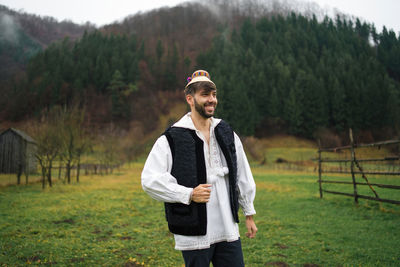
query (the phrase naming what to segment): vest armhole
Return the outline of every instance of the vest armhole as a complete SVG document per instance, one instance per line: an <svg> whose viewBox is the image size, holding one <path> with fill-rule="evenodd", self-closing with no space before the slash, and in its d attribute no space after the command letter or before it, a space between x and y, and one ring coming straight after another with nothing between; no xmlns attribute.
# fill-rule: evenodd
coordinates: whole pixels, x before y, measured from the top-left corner
<svg viewBox="0 0 400 267"><path fill-rule="evenodd" d="M174 159L175 151L173 139L169 132L167 131L165 131L164 134L166 136L167 140L168 141L172 156L172 159Z"/></svg>

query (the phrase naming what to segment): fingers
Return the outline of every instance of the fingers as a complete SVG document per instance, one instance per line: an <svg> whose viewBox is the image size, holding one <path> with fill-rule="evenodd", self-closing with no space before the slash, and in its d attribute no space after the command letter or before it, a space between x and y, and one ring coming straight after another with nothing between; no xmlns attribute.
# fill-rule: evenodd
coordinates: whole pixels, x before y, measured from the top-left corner
<svg viewBox="0 0 400 267"><path fill-rule="evenodd" d="M252 216L248 216L246 219L246 225L247 231L246 236L249 238L253 238L255 237L258 230L256 226Z"/></svg>
<svg viewBox="0 0 400 267"><path fill-rule="evenodd" d="M250 227L248 230L248 232L246 234L247 237L250 238L255 238L257 231L258 230L255 226L254 224L254 227Z"/></svg>
<svg viewBox="0 0 400 267"><path fill-rule="evenodd" d="M252 228L247 230L249 231L246 233L246 236L249 238L254 238L256 235L257 229Z"/></svg>
<svg viewBox="0 0 400 267"><path fill-rule="evenodd" d="M200 203L204 203L208 202L211 194L211 184L200 184L200 185L193 189L192 197L192 201Z"/></svg>
<svg viewBox="0 0 400 267"><path fill-rule="evenodd" d="M209 190L207 191L211 192L211 189L212 185L210 184L201 184L199 185L195 188L200 188L205 190Z"/></svg>

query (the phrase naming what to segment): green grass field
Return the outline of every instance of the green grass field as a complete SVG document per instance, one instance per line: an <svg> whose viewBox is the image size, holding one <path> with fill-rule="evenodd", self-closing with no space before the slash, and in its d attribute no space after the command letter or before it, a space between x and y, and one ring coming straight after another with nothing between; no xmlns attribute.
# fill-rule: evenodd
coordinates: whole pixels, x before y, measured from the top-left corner
<svg viewBox="0 0 400 267"><path fill-rule="evenodd" d="M137 163L109 176L82 176L79 184L64 185L60 181L51 188L41 189L41 184L0 187L0 266L43 265L72 266L182 266L183 262L180 252L173 250L173 237L167 230L162 203L153 200L142 191L140 183L140 173L143 163ZM253 171L257 186L257 194L255 204L257 214L255 218L259 231L257 237L252 240L243 237L242 242L246 266L400 266L400 206L373 202L360 199L360 203L356 206L352 198L327 194L320 200L316 173L301 173L279 172L263 167L254 167ZM400 200L399 191L385 189L385 196ZM382 183L392 183L394 178L379 178ZM242 236L246 233L242 222L240 226ZM351 184L346 189L351 192Z"/></svg>

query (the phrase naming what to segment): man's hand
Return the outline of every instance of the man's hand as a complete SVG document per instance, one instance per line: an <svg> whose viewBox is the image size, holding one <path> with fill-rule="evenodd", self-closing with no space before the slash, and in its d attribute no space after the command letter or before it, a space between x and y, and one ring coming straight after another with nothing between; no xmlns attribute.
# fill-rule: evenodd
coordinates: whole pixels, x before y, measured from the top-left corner
<svg viewBox="0 0 400 267"><path fill-rule="evenodd" d="M192 193L191 200L198 203L204 203L208 202L210 197L211 189L210 187L213 186L210 184L201 184L194 188Z"/></svg>
<svg viewBox="0 0 400 267"><path fill-rule="evenodd" d="M249 238L254 238L256 235L257 230L258 230L256 226L252 215L248 216L246 216L246 225L247 231L246 236Z"/></svg>

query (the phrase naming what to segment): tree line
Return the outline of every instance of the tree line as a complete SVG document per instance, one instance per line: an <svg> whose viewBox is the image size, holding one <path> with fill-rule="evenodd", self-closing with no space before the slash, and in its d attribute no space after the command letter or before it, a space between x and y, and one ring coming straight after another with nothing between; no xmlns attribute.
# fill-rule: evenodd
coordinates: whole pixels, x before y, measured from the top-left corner
<svg viewBox="0 0 400 267"><path fill-rule="evenodd" d="M248 17L238 27L220 24L219 32L209 46L198 50L196 60L177 42L164 42L160 39L153 45L148 45L144 39L134 33L124 34L96 31L86 32L78 42L68 39L51 45L31 59L27 68L26 78L15 84L6 97L13 100L8 102L4 111L8 118L17 120L31 114L37 114L56 105L69 106L76 104L87 109L88 115L102 122L119 122L125 124L130 121L139 121L148 129L154 129L154 124L163 110L157 104L160 99L160 91L180 91L184 87L185 79L196 68L207 69L218 86L220 101L217 115L227 119L241 135L260 135L273 129L296 135L312 138L318 130L326 128L339 132L351 127L356 130L365 130L386 128L388 132L397 133L400 120L400 68L398 60L400 56L400 40L393 32L385 29L379 34L373 25L347 19L339 16L333 19L327 17L323 20L292 13L287 16L276 15L256 18Z"/></svg>
<svg viewBox="0 0 400 267"><path fill-rule="evenodd" d="M390 128L390 131L398 133L400 104L400 65L398 60L400 56L400 40L393 32L384 28L382 33L377 33L373 25L362 23L357 19L355 23L339 16L334 20L327 17L320 23L315 17L309 18L293 13L288 17L279 16L254 20L247 19L239 29L230 31L229 35L221 34L215 38L211 49L199 55L197 65L207 67L218 85L220 100L218 115L225 118L232 123L239 132L245 135L252 135L265 124L274 127L284 127L288 133L311 138L319 128L328 128L340 132L350 127L357 130L364 130Z"/></svg>

